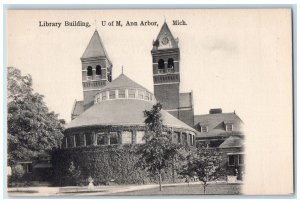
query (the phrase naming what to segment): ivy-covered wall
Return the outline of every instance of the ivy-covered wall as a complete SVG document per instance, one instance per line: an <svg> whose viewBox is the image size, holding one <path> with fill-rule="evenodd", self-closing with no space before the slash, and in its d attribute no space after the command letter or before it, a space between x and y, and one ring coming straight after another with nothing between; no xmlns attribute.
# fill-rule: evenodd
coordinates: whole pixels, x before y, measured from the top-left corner
<svg viewBox="0 0 300 203"><path fill-rule="evenodd" d="M62 149L53 152L52 160L54 171L54 184L59 186L74 185L88 185L88 177L92 177L95 185L101 185L113 182L117 184L141 184L156 183L157 177L150 175L146 170L142 170L136 166L137 160L140 158L134 153L138 145L112 145L110 146L92 146ZM173 171L171 166L170 168L166 170L162 177L164 182L179 182L183 181ZM74 173L70 175L70 167L72 163L75 169Z"/></svg>

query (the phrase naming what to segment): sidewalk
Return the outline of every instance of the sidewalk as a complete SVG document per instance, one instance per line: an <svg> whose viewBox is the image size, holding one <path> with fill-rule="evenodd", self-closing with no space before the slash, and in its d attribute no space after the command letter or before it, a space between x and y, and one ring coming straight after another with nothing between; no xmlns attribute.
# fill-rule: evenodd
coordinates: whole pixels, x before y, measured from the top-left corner
<svg viewBox="0 0 300 203"><path fill-rule="evenodd" d="M69 197L78 196L89 196L110 195L116 193L126 192L156 188L160 186L157 184L151 184L149 185L128 185L106 186L95 186L93 190L89 190L87 186L79 187L81 186L75 187L77 186L71 187L37 187L15 188L8 188L8 196L11 197L31 196L35 197L64 196L71 196ZM186 185L189 183L179 183L163 184L163 187L172 186ZM223 181L219 182L211 182L207 184L229 184L226 182ZM198 182L191 182L188 184L193 185L202 184L204 183ZM243 184L239 182L235 184Z"/></svg>

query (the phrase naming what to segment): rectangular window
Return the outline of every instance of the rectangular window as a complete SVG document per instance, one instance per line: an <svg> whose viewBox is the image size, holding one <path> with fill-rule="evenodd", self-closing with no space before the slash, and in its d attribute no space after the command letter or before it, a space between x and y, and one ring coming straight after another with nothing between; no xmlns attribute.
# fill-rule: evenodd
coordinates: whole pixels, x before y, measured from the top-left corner
<svg viewBox="0 0 300 203"><path fill-rule="evenodd" d="M118 90L118 97L121 98L125 98L125 89L122 89Z"/></svg>
<svg viewBox="0 0 300 203"><path fill-rule="evenodd" d="M32 173L32 163L28 163L27 166L27 173Z"/></svg>
<svg viewBox="0 0 300 203"><path fill-rule="evenodd" d="M238 165L244 165L244 155L243 154L239 154L238 157Z"/></svg>
<svg viewBox="0 0 300 203"><path fill-rule="evenodd" d="M190 144L192 147L193 143L193 135L191 134L189 134L190 138Z"/></svg>
<svg viewBox="0 0 300 203"><path fill-rule="evenodd" d="M109 90L109 99L115 99L116 97L115 90L111 90L110 92Z"/></svg>
<svg viewBox="0 0 300 203"><path fill-rule="evenodd" d="M77 134L76 137L76 141L78 141L77 144L77 146L84 146L84 135L82 134Z"/></svg>
<svg viewBox="0 0 300 203"><path fill-rule="evenodd" d="M102 95L102 101L106 100L106 92L103 92Z"/></svg>
<svg viewBox="0 0 300 203"><path fill-rule="evenodd" d="M208 132L208 126L201 126L201 132L206 133L204 132Z"/></svg>
<svg viewBox="0 0 300 203"><path fill-rule="evenodd" d="M149 93L146 93L145 96L145 100L149 100L150 98L150 97Z"/></svg>
<svg viewBox="0 0 300 203"><path fill-rule="evenodd" d="M135 90L131 89L129 89L128 92L128 98L135 98Z"/></svg>
<svg viewBox="0 0 300 203"><path fill-rule="evenodd" d="M235 166L235 155L228 155L228 165L231 166Z"/></svg>
<svg viewBox="0 0 300 203"><path fill-rule="evenodd" d="M123 131L122 134L122 144L131 144L132 142L132 132L128 131Z"/></svg>
<svg viewBox="0 0 300 203"><path fill-rule="evenodd" d="M110 133L110 145L113 145L118 144L118 138L117 133Z"/></svg>
<svg viewBox="0 0 300 203"><path fill-rule="evenodd" d="M95 136L97 136L97 145L105 145L106 143L106 135L102 133L101 134L99 133Z"/></svg>
<svg viewBox="0 0 300 203"><path fill-rule="evenodd" d="M94 141L93 140L93 134L91 133L87 133L85 134L86 140L86 145L88 146L89 145L93 145Z"/></svg>
<svg viewBox="0 0 300 203"><path fill-rule="evenodd" d="M188 144L188 135L185 133L183 133L184 140L184 144L188 145L186 144Z"/></svg>
<svg viewBox="0 0 300 203"><path fill-rule="evenodd" d="M74 141L73 136L71 136L71 135L67 137L68 148L76 147L74 145Z"/></svg>
<svg viewBox="0 0 300 203"><path fill-rule="evenodd" d="M142 144L146 143L145 138L144 140L144 135L145 135L144 131L137 131L136 134L136 143L138 144Z"/></svg>
<svg viewBox="0 0 300 203"><path fill-rule="evenodd" d="M175 133L177 136L177 143L181 143L181 136L179 132L175 132Z"/></svg>
<svg viewBox="0 0 300 203"><path fill-rule="evenodd" d="M226 124L226 131L233 131L233 124Z"/></svg>
<svg viewBox="0 0 300 203"><path fill-rule="evenodd" d="M144 99L144 92L142 91L138 91L138 99Z"/></svg>

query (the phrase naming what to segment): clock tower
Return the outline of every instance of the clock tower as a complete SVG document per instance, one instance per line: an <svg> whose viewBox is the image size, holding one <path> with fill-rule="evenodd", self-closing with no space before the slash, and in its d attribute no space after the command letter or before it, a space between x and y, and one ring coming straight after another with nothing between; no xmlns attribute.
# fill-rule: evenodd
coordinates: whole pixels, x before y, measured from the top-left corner
<svg viewBox="0 0 300 203"><path fill-rule="evenodd" d="M156 39L153 43L153 47L151 52L152 56L153 71L154 91L155 96L158 101L162 104L165 110L170 110L170 113L177 117L177 111L179 107L179 95L180 73L179 63L180 59L180 52L178 46L178 39L174 39L174 38L166 22L165 22L162 27Z"/></svg>
<svg viewBox="0 0 300 203"><path fill-rule="evenodd" d="M153 41L153 47L151 51L152 57L153 74L154 88L154 94L157 100L162 104L164 109L175 117L189 125L192 126L194 125L194 120L193 97L192 92L180 93L180 51L178 45L178 38L174 38L166 22L165 22L162 27L155 41Z"/></svg>

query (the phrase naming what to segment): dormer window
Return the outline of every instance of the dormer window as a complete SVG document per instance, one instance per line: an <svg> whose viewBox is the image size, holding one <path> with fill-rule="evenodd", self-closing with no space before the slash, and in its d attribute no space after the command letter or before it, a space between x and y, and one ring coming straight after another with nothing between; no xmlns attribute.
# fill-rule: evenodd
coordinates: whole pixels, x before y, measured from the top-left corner
<svg viewBox="0 0 300 203"><path fill-rule="evenodd" d="M208 132L208 126L207 125L203 125L202 127L201 125L201 132L204 133Z"/></svg>
<svg viewBox="0 0 300 203"><path fill-rule="evenodd" d="M225 124L226 131L230 131L228 132L233 131L233 124L229 123L227 124Z"/></svg>

